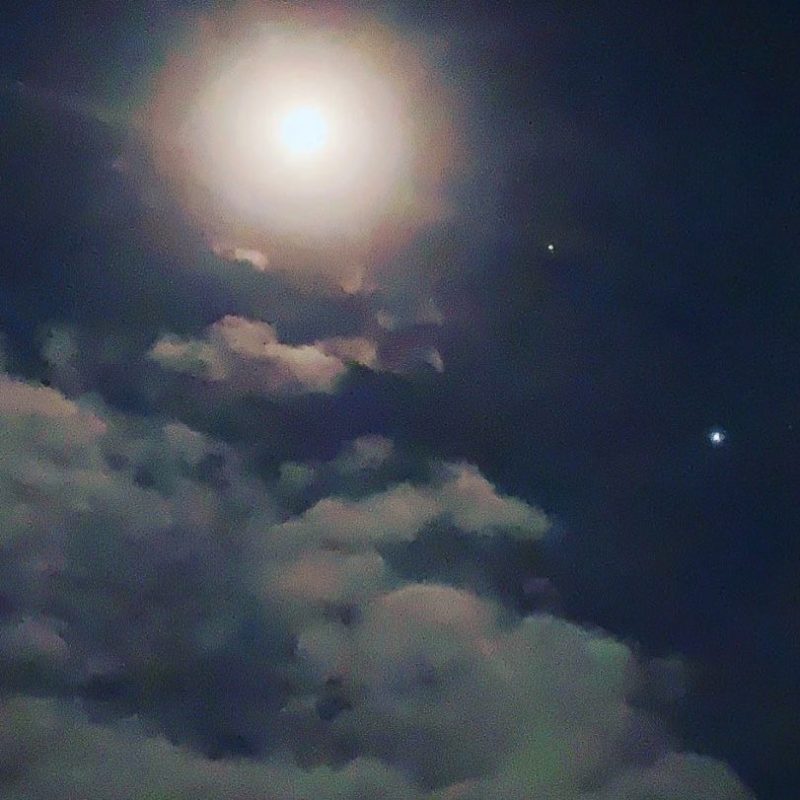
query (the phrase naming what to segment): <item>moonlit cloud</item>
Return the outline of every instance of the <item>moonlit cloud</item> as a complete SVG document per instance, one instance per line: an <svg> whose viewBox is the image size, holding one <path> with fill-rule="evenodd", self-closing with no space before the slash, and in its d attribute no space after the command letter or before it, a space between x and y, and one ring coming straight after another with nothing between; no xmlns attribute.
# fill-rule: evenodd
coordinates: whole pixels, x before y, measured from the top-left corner
<svg viewBox="0 0 800 800"><path fill-rule="evenodd" d="M376 354L374 346L362 338L336 338L316 342L311 345L287 345L279 342L274 328L269 324L228 316L211 326L205 339L194 340L165 335L150 350L150 358L165 369L195 376L214 383L224 383L226 390L233 394L289 395L310 392L332 392L346 372L349 362L375 366Z"/></svg>
<svg viewBox="0 0 800 800"><path fill-rule="evenodd" d="M677 800L749 800L750 795L720 762L677 751L658 717L636 705L644 686L652 697L661 696L659 671L614 638L546 613L521 618L469 587L401 579L382 547L412 542L431 524L455 526L464 536L517 536L536 541L549 524L542 511L498 491L474 466L433 462L414 481L392 478L399 449L382 437L354 441L328 464L308 465L296 488L325 485L327 494L298 512L282 504L287 487L252 475L235 450L175 421L141 420L5 375L0 379L0 494L3 500L0 627L0 664L5 690L0 712L0 787L9 800L197 798L306 797L412 800L527 798L535 794L581 800L661 796ZM224 333L229 351L248 354L261 348L263 330L246 325Z"/></svg>
<svg viewBox="0 0 800 800"><path fill-rule="evenodd" d="M296 546L302 543L328 541L346 546L386 541L408 541L414 538L428 525L438 520L445 520L470 533L487 534L497 530L514 531L518 536L535 538L543 534L548 528L547 518L540 512L515 499L498 495L492 485L475 469L466 465L442 465L440 480L433 486L420 487L404 483L355 502L342 499L326 498L307 511L302 517L283 524L282 530L275 535L276 543Z"/></svg>
<svg viewBox="0 0 800 800"><path fill-rule="evenodd" d="M343 473L360 475L367 471L373 471L378 469L389 461L394 452L393 443L385 437L373 435L361 437L350 444L340 455L335 462L338 469Z"/></svg>
<svg viewBox="0 0 800 800"><path fill-rule="evenodd" d="M228 315L211 326L201 340L168 335L161 337L149 351L148 358L167 371L192 376L215 386L229 398L250 394L277 397L313 393L331 393L336 391L351 365L356 365L374 370L407 373L423 365L442 373L445 363L437 349L430 346L403 345L380 349L378 344L363 336L335 336L300 345L288 345L280 342L274 327L266 323Z"/></svg>
<svg viewBox="0 0 800 800"><path fill-rule="evenodd" d="M71 703L14 696L0 705L0 718L14 721L14 736L0 736L0 765L19 776L3 793L10 800L61 800L65 797L80 797L89 800L151 800L162 797L177 800L247 800L256 797L268 800L293 800L298 797L330 797L339 800L366 800L378 796L393 800L411 800L419 796L401 772L372 759L358 759L338 771L323 766L305 770L289 762L273 761L261 763L211 761L158 737L148 737L134 718L105 726L92 721Z"/></svg>
<svg viewBox="0 0 800 800"><path fill-rule="evenodd" d="M221 241L214 241L212 244L212 251L221 258L231 261L235 261L249 263L252 267L258 271L265 271L269 265L269 258L262 252L254 248L239 247L235 245L227 244Z"/></svg>
<svg viewBox="0 0 800 800"><path fill-rule="evenodd" d="M56 420L61 419L72 419L85 422L88 428L102 428L102 423L90 414L82 414L80 408L56 391L47 387L30 385L12 380L4 376L0 376L0 416L13 420L29 419L33 422L44 419Z"/></svg>

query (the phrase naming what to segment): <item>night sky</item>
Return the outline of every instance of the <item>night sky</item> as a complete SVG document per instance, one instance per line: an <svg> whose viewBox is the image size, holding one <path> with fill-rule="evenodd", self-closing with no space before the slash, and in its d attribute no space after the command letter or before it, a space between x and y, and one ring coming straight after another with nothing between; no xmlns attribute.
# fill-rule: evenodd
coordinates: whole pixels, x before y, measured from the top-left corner
<svg viewBox="0 0 800 800"><path fill-rule="evenodd" d="M795 2L443 3L83 2L28 2L0 18L0 794L10 800L377 800L790 800L800 792L800 592L800 368L798 51L800 10ZM236 93L285 86L318 66L331 108L356 132L318 172L269 171L280 154L258 151L264 115ZM285 39L290 61L262 75Z"/></svg>

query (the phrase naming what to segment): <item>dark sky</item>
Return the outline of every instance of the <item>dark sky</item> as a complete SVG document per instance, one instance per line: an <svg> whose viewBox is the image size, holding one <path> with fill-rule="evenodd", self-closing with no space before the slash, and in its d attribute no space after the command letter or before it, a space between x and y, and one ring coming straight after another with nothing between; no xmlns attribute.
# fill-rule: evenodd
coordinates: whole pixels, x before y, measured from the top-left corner
<svg viewBox="0 0 800 800"><path fill-rule="evenodd" d="M323 777L296 779L276 754L289 748L303 769L375 759L335 797L416 797L391 768L425 797L562 796L572 798L745 798L718 775L636 783L629 775L679 751L725 761L760 800L798 797L800 635L798 465L800 457L800 303L797 118L799 8L792 2L600 3L383 3L306 6L306 21L376 16L392 35L424 55L429 76L447 97L461 155L437 187L450 210L369 251L377 288L346 294L308 276L288 278L280 267L309 257L279 247L267 273L219 257L158 164L142 125L170 57L190 49L198 18L225 20L233 4L153 1L129 4L32 2L0 18L0 312L5 368L1 400L0 676L5 716L21 727L17 749L0 734L0 777L13 797L184 797L183 772L199 774L199 798L230 791L217 773L166 750L184 744L200 759L243 757L273 769L310 798L335 796ZM557 629L531 646L530 671L510 665L517 718L481 701L473 717L452 711L489 680L466 651L479 601L499 610L485 637L524 661L523 644L506 642L509 619L550 620ZM612 755L580 750L615 726L610 675L584 676L581 631L598 645L619 642L644 677L624 700L646 719ZM495 763L453 743L471 731L498 742L525 724L553 741L554 778L528 777L517 756ZM333 652L319 621L339 612L354 655L344 678L298 663L297 645ZM271 543L286 531L322 540L312 557L351 555L334 577L254 535L259 524ZM285 375L305 343L337 379ZM323 544L346 526L379 531L369 546ZM153 794L132 794L126 758L141 758ZM350 365L341 338L374 342L378 356ZM310 575L349 587L323 603L302 581ZM563 721L556 735L524 716L536 691L536 708ZM272 361L237 342L251 333L275 339ZM217 649L196 642L227 624L238 632ZM251 564L268 586L298 584L287 596L251 587ZM82 748L110 751L111 780ZM87 762L89 778L58 778L72 761ZM431 621L446 604L459 621L443 630ZM387 565L391 582L371 584L374 558ZM426 728L425 702L453 736ZM42 717L65 727L42 745ZM712 447L706 434L717 425L727 433L722 447ZM506 771L496 784L451 788ZM322 266L341 257L324 249L309 258ZM368 653L370 637L388 640L382 654ZM241 776L241 798L262 777ZM579 704L599 727L572 719ZM419 96L415 111L432 115L432 103ZM378 310L391 311L392 325L376 324Z"/></svg>

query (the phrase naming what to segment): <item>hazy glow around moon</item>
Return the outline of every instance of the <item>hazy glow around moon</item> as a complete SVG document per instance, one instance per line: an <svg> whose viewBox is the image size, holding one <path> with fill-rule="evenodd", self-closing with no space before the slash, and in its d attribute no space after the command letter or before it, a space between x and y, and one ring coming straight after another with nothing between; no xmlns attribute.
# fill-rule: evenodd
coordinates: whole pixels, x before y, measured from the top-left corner
<svg viewBox="0 0 800 800"><path fill-rule="evenodd" d="M391 253L412 238L420 226L445 219L453 212L446 191L448 177L467 167L454 96L440 83L425 51L365 13L338 9L334 15L304 8L307 4L269 4L256 0L237 0L237 14L218 13L200 20L183 47L171 54L159 75L152 98L142 115L157 169L214 252L226 260L246 261L259 270L269 269L296 277L321 274L349 292L374 283L375 274L388 265Z"/></svg>
<svg viewBox="0 0 800 800"><path fill-rule="evenodd" d="M198 177L234 216L253 229L313 238L366 230L402 188L411 158L407 112L389 76L356 49L321 34L267 26L238 50L233 50L221 68L198 94L186 128L188 150L195 164Z"/></svg>
<svg viewBox="0 0 800 800"><path fill-rule="evenodd" d="M280 141L289 153L299 156L311 156L323 150L328 142L329 134L329 123L323 111L315 106L307 105L301 105L291 109L283 116L280 126Z"/></svg>

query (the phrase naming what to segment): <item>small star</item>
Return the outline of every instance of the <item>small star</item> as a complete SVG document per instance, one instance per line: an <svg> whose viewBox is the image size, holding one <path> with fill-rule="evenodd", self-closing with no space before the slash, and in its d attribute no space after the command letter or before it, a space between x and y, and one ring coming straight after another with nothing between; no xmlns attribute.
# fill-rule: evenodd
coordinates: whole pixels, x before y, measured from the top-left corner
<svg viewBox="0 0 800 800"><path fill-rule="evenodd" d="M714 447L721 447L726 443L728 436L726 432L722 428L716 427L710 430L707 435L707 438L710 444Z"/></svg>
<svg viewBox="0 0 800 800"><path fill-rule="evenodd" d="M555 251L555 245L551 243L547 245L547 250L552 253Z"/></svg>

